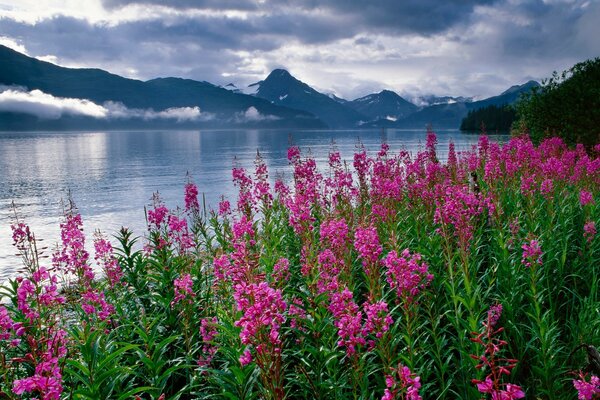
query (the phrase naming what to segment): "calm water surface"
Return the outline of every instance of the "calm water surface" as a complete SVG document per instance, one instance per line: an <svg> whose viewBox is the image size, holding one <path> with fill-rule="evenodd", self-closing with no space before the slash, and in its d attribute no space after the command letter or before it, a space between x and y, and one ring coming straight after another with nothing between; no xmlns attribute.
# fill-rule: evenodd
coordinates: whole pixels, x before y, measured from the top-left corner
<svg viewBox="0 0 600 400"><path fill-rule="evenodd" d="M12 245L10 225L14 215L11 205L13 200L20 218L26 221L46 246L53 247L59 237L59 224L62 213L62 205L70 192L83 218L91 250L91 233L98 229L110 235L123 226L130 227L138 236L145 233L144 206L150 204L153 193L158 192L169 208L183 205L183 189L188 171L203 194L209 206L216 206L221 195L234 199L235 192L231 179L231 169L234 162L251 169L258 149L261 153L273 178L279 174L289 178L290 172L286 156L290 141L301 148L304 154L311 153L323 170L333 141L344 159L351 160L359 139L370 152L376 152L384 139L394 153L404 148L414 153L425 146L425 131L388 130L383 131L306 131L238 130L231 131L36 132L32 133L0 132L0 282L14 276L21 264ZM438 131L439 158L445 157L449 141L454 141L457 150L467 149L478 140L476 136L462 134L458 131Z"/></svg>

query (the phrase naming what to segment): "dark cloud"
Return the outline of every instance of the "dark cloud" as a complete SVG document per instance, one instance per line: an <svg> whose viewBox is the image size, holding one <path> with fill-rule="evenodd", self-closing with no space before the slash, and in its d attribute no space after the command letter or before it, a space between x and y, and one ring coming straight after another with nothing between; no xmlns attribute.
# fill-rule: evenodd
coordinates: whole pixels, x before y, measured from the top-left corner
<svg viewBox="0 0 600 400"><path fill-rule="evenodd" d="M364 29L387 32L404 33L415 33L427 35L444 31L467 18L472 12L475 6L493 4L496 0L472 0L450 1L426 0L380 0L374 1L352 0L328 0L322 1L308 0L304 2L309 6L315 8L325 8L336 14L349 15Z"/></svg>
<svg viewBox="0 0 600 400"><path fill-rule="evenodd" d="M248 83L264 78L269 68L282 65L293 70L309 83L324 89L328 86L345 97L360 97L367 88L388 87L397 82L396 90L411 89L454 95L491 95L515 83L546 77L554 70L561 70L587 58L600 55L600 1L551 1L468 0L450 1L424 0L266 0L262 1L220 0L100 0L109 13L106 21L99 22L62 15L26 23L8 18L0 18L0 35L18 41L34 56L53 56L63 65L96 66L122 75L147 79L159 76L177 76L218 83ZM128 5L139 5L139 9L123 10L129 19L110 19Z"/></svg>
<svg viewBox="0 0 600 400"><path fill-rule="evenodd" d="M500 32L499 37L503 45L502 49L503 55L518 57L543 57L551 53L558 56L577 51L576 40L576 33L578 26L578 22L585 13L584 9L575 4L563 3L555 3L531 2L518 9L512 9L513 13L517 11L524 17L528 19L528 24L521 26L513 26ZM506 9L509 13L511 8Z"/></svg>
<svg viewBox="0 0 600 400"><path fill-rule="evenodd" d="M229 11L233 10L266 13L274 17L266 27L276 28L278 23L291 22L302 27L302 34L297 34L300 40L308 38L310 42L316 42L311 29L311 21L319 18L325 10L333 19L349 22L343 25L335 24L334 28L339 30L336 35L325 36L324 41L329 37L350 37L359 29L384 32L428 34L443 32L468 17L477 5L491 5L498 0L470 0L450 1L428 0L318 0L272 0L254 1L232 0L221 1L217 0L177 0L166 3L161 0L102 0L103 5L109 9L132 5L161 6L178 9L213 10ZM293 16L293 20L288 18L278 19L283 16ZM318 32L323 32L323 27L319 26ZM310 18L301 18L306 14Z"/></svg>
<svg viewBox="0 0 600 400"><path fill-rule="evenodd" d="M180 9L205 9L228 10L256 10L261 2L256 1L240 0L170 0L166 2L163 0L102 0L102 5L108 9L118 8L130 5L157 5Z"/></svg>

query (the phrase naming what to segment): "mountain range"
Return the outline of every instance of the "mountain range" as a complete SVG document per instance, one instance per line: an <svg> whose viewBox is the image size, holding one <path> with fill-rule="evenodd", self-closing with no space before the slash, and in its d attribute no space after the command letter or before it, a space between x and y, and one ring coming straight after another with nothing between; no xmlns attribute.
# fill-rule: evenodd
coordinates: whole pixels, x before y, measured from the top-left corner
<svg viewBox="0 0 600 400"><path fill-rule="evenodd" d="M264 80L240 89L232 83L221 87L208 82L177 78L159 78L146 81L126 78L98 69L76 69L62 67L24 55L4 46L0 47L0 130L68 129L177 128L224 128L245 127L318 129L327 128L423 128L430 123L436 128L458 128L462 119L469 111L490 105L510 104L539 84L533 81L513 86L497 96L478 101L461 97L431 97L423 99L419 107L390 90L384 90L351 101L322 93L294 77L287 70L275 69Z"/></svg>

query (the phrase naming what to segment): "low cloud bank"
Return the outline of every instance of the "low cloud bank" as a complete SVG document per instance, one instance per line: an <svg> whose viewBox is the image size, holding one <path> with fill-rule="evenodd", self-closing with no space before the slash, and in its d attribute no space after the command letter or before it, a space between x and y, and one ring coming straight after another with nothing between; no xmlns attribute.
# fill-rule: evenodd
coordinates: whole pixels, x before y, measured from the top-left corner
<svg viewBox="0 0 600 400"><path fill-rule="evenodd" d="M119 102L107 102L101 105L85 99L56 97L38 90L28 91L24 88L13 86L0 86L0 112L9 112L33 115L41 119L58 119L64 116L81 116L99 119L129 119L133 118L146 120L171 119L177 122L206 121L214 118L213 114L201 112L200 107L182 107L170 108L160 111L155 111L151 109L131 109Z"/></svg>
<svg viewBox="0 0 600 400"><path fill-rule="evenodd" d="M39 90L23 91L13 88L2 91L0 94L0 111L30 114L42 119L57 119L64 115L78 115L96 118L106 118L108 115L108 110L104 107L98 105L88 100L71 98L59 98L43 92Z"/></svg>
<svg viewBox="0 0 600 400"><path fill-rule="evenodd" d="M115 102L106 102L104 105L108 112L109 118L119 118L123 119L134 118L146 120L163 119L173 119L178 122L195 121L206 121L214 118L213 114L201 112L200 107L181 107L169 108L162 111L155 111L151 109L129 109L121 103Z"/></svg>
<svg viewBox="0 0 600 400"><path fill-rule="evenodd" d="M261 114L254 106L250 106L245 112L241 112L236 114L236 118L235 118L237 122L250 122L267 121L271 121L281 119L278 117L273 115L269 115Z"/></svg>

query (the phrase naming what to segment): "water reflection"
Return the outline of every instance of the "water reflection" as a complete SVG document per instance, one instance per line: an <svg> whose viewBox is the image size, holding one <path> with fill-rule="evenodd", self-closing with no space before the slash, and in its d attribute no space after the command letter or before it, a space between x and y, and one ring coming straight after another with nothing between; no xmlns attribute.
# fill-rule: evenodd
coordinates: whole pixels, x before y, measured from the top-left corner
<svg viewBox="0 0 600 400"><path fill-rule="evenodd" d="M256 151L260 151L269 169L271 177L278 175L290 176L286 155L290 143L300 146L304 153L311 153L323 169L326 164L327 155L333 144L341 153L343 158L350 160L360 142L368 151L376 151L384 139L394 152L404 149L413 152L424 146L426 132L393 130L381 131L312 131L239 130L233 131L147 131L70 133L66 132L20 133L0 133L0 281L14 274L19 262L11 245L11 201L15 202L19 213L30 225L38 237L46 239L46 243L55 243L59 236L59 223L62 212L62 201L66 199L69 189L82 215L88 238L96 228L112 234L123 224L130 227L138 234L143 234L145 228L143 207L149 203L153 193L158 191L169 207L183 204L183 187L189 172L210 205L216 205L222 194L231 198L235 193L231 180L231 168L234 163L252 169ZM468 148L478 140L476 136L464 135L457 131L438 132L440 158L445 158L449 141L453 141L459 150Z"/></svg>

